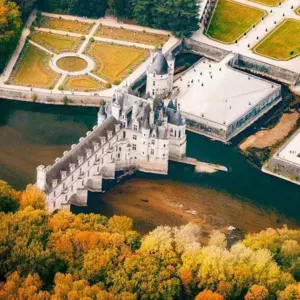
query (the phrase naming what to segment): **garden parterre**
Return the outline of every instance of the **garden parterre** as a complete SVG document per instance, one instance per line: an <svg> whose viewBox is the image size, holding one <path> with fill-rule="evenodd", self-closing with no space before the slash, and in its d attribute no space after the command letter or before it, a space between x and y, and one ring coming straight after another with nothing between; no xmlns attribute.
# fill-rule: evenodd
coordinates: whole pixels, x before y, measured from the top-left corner
<svg viewBox="0 0 300 300"><path fill-rule="evenodd" d="M16 85L30 86L44 88L53 88L55 84L59 79L60 75L51 70L49 66L49 62L51 58L49 54L31 44L26 44L23 50L11 75L9 82Z"/></svg>
<svg viewBox="0 0 300 300"><path fill-rule="evenodd" d="M92 57L96 63L96 67L93 72L102 78L108 81L108 82L118 84L122 80L128 75L132 73L135 69L147 59L149 55L149 51L145 49L139 48L120 45L111 43L99 42L90 43L87 49L86 54Z"/></svg>
<svg viewBox="0 0 300 300"><path fill-rule="evenodd" d="M94 24L89 22L84 22L73 20L68 20L61 18L63 17L57 18L45 16L42 16L39 26L40 27L70 32L75 33L83 34L84 35L89 34Z"/></svg>
<svg viewBox="0 0 300 300"><path fill-rule="evenodd" d="M282 22L272 31L260 42L254 46L253 51L257 54L261 55L277 60L287 60L295 57L300 55L300 21L295 19L287 19Z"/></svg>
<svg viewBox="0 0 300 300"><path fill-rule="evenodd" d="M167 35L151 33L144 31L138 31L126 29L122 27L116 27L106 26L101 24L97 30L95 34L95 36L112 39L132 42L135 43L139 43L147 45L158 46L162 46L169 38L169 36Z"/></svg>
<svg viewBox="0 0 300 300"><path fill-rule="evenodd" d="M69 36L39 31L33 31L30 36L31 40L38 44L55 53L60 54L58 53L69 52L76 52L82 43L82 40L78 37Z"/></svg>
<svg viewBox="0 0 300 300"><path fill-rule="evenodd" d="M253 7L229 0L219 0L213 14L212 19L206 34L213 39L217 40L224 43L233 43L238 40L242 37L244 33L248 32L252 27L254 25L261 21L262 17L263 17L267 14L266 11Z"/></svg>
<svg viewBox="0 0 300 300"><path fill-rule="evenodd" d="M106 84L100 81L99 81L92 77L88 75L83 75L81 76L68 76L64 82L62 86L63 91L64 90L71 91L81 91L85 92L94 91L98 91L102 90L106 88Z"/></svg>

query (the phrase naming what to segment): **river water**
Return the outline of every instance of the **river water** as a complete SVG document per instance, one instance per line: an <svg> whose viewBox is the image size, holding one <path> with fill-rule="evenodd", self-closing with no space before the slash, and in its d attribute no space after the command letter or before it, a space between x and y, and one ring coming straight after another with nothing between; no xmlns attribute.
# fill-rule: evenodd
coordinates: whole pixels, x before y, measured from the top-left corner
<svg viewBox="0 0 300 300"><path fill-rule="evenodd" d="M50 164L82 136L96 124L97 108L44 105L14 101L0 100L0 179L9 182L15 189L22 189L29 183L35 183L36 167L41 164L46 165ZM300 222L300 187L293 184L265 174L253 166L240 154L235 146L223 144L193 133L187 132L187 156L196 158L200 160L224 165L229 169L229 173L221 172L213 174L205 174L195 173L192 167L170 162L168 179L211 189L227 194L242 201L249 201L259 206L274 209L286 216ZM139 173L134 176L159 180L162 176Z"/></svg>

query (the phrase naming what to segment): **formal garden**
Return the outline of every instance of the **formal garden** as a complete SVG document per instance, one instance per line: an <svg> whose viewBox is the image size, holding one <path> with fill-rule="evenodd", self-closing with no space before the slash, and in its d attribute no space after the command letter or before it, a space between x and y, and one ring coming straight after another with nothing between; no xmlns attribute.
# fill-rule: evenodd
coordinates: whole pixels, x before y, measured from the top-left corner
<svg viewBox="0 0 300 300"><path fill-rule="evenodd" d="M99 42L94 41L89 44L85 53L85 54L89 56L95 61L96 65L95 69L93 71L94 73L110 83L118 84L134 71L138 67L144 62L145 62L149 55L149 51L145 49L132 46L127 46L111 43Z"/></svg>
<svg viewBox="0 0 300 300"><path fill-rule="evenodd" d="M121 26L122 27L113 27L100 24L95 34L95 36L112 39L131 42L136 43L140 43L146 45L157 46L161 46L169 39L169 35L157 34L144 31L139 31L126 29Z"/></svg>
<svg viewBox="0 0 300 300"><path fill-rule="evenodd" d="M275 7L279 5L282 1L283 0L250 0L253 2L257 2L257 3L272 7Z"/></svg>
<svg viewBox="0 0 300 300"><path fill-rule="evenodd" d="M60 76L60 75L56 73L50 68L49 63L51 56L46 52L38 48L31 44L27 43L21 53L19 58L9 79L10 84L32 87L35 87L51 89L54 87Z"/></svg>
<svg viewBox="0 0 300 300"><path fill-rule="evenodd" d="M51 33L40 31L33 31L30 36L30 39L34 42L38 44L52 52L56 53L57 54L65 52L77 52L79 48L83 41L83 39L76 37L70 36Z"/></svg>
<svg viewBox="0 0 300 300"><path fill-rule="evenodd" d="M88 66L87 61L79 57L70 56L68 57L64 57L59 59L56 64L61 69L65 71L72 72L77 72L85 69Z"/></svg>
<svg viewBox="0 0 300 300"><path fill-rule="evenodd" d="M109 85L104 83L88 75L83 75L79 76L68 76L61 86L59 88L60 90L73 91L71 92L80 91L86 92L99 91L107 88L111 86Z"/></svg>
<svg viewBox="0 0 300 300"><path fill-rule="evenodd" d="M267 12L261 9L239 3L234 1L228 0L219 0L206 33L210 38L214 39L223 43L231 44L234 43L244 36L243 35L249 31L257 24L267 15Z"/></svg>
<svg viewBox="0 0 300 300"><path fill-rule="evenodd" d="M252 50L257 54L268 57L272 59L279 60L288 60L300 55L300 21L295 19L287 19L282 22L272 31L260 42L256 45L254 47Z"/></svg>
<svg viewBox="0 0 300 300"><path fill-rule="evenodd" d="M40 21L37 23L38 27L46 28L63 31L81 34L85 35L89 34L94 24L90 22L83 22L76 20L68 20L61 17L57 18L45 16L42 16Z"/></svg>

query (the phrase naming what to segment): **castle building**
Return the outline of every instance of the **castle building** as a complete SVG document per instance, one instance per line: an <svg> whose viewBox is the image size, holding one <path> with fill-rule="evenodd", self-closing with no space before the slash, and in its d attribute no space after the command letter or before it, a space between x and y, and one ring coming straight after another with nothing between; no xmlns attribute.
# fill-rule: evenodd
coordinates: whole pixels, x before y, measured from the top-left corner
<svg viewBox="0 0 300 300"><path fill-rule="evenodd" d="M65 151L62 157L55 160L55 164L47 167L41 165L37 169L37 186L46 192L49 211L62 210L70 210L70 204L81 205L87 205L88 191L102 191L102 183L104 179L114 179L116 171L134 168L144 172L163 174L168 174L168 157L185 157L186 146L185 120L182 116L177 106L172 100L165 106L163 100L143 99L132 95L127 88L122 88L115 91L114 97L105 107L101 105L98 114L98 122L92 131L87 132L86 137L79 139L79 143L72 145L70 151Z"/></svg>
<svg viewBox="0 0 300 300"><path fill-rule="evenodd" d="M153 58L151 63L147 69L147 80L146 91L148 95L153 98L160 98L164 99L172 92L173 86L173 81L175 65L175 58L171 51L168 55L166 59L162 52L160 48Z"/></svg>

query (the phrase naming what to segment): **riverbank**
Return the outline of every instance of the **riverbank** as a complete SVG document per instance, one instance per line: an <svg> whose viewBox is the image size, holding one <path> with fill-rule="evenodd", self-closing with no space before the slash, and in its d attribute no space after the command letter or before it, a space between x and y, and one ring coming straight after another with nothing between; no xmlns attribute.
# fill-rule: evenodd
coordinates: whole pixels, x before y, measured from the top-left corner
<svg viewBox="0 0 300 300"><path fill-rule="evenodd" d="M159 225L178 226L191 222L199 224L204 232L204 237L207 237L210 232L216 229L225 232L230 225L240 229L245 232L257 232L268 227L276 228L286 224L290 227L297 227L296 223L278 214L271 210L260 208L249 202L243 202L229 195L212 189L185 184L168 179L152 180L146 179L132 178L120 183L104 194L96 193L90 195L88 203L89 207L85 208L72 207L72 211L76 212L93 210L109 217L115 214L130 216L134 221L134 228L138 231L143 234L147 233Z"/></svg>

